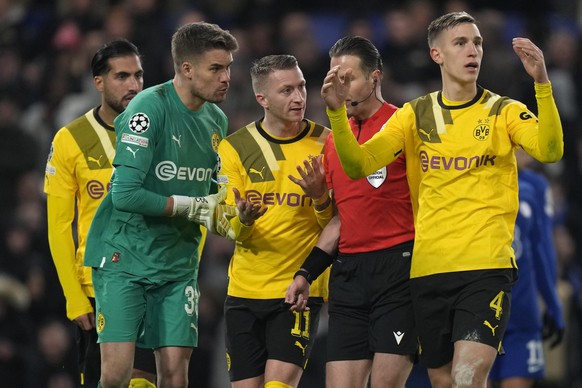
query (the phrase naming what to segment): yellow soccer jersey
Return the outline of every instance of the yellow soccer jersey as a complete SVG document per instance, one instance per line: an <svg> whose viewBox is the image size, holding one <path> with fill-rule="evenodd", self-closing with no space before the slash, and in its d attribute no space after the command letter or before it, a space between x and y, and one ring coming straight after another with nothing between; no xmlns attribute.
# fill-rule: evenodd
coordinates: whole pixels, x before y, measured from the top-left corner
<svg viewBox="0 0 582 388"><path fill-rule="evenodd" d="M405 104L385 125L383 129L365 145L359 147L343 118L345 110L328 111L334 134L334 140L344 168L351 177L365 176L395 159L402 150L407 154L407 172L415 216L416 237L411 272L412 278L434 274L459 271L516 267L514 253L511 247L518 204L517 170L514 149L519 145L536 158L543 161L557 161L563 152L562 129L549 85L535 85L540 121L521 103L480 88L475 99L463 104L456 104L444 100L440 92L435 92Z"/></svg>
<svg viewBox="0 0 582 388"><path fill-rule="evenodd" d="M92 311L86 296L94 296L91 277L91 268L82 266L87 234L96 209L109 189L114 152L115 134L113 127L109 126L99 119L95 108L59 130L53 140L45 171L44 189L49 203L49 241L52 255L67 302L67 316L72 319ZM72 226L75 215L75 205L77 214L77 229L78 247L74 247Z"/></svg>
<svg viewBox="0 0 582 388"><path fill-rule="evenodd" d="M254 122L223 139L219 146L221 168L218 178L219 184L227 186L228 192L227 203L234 204L233 187L237 188L248 201L260 203L268 207L267 212L238 237L228 272L229 278L228 295L236 297L258 299L283 298L292 278L317 241L323 226L319 224L310 198L306 196L301 188L289 179L288 175L298 176L296 167L311 155L320 155L330 130L306 119L306 128L294 138L276 138L268 134L261 126L261 122ZM310 296L327 297L328 270L312 283Z"/></svg>

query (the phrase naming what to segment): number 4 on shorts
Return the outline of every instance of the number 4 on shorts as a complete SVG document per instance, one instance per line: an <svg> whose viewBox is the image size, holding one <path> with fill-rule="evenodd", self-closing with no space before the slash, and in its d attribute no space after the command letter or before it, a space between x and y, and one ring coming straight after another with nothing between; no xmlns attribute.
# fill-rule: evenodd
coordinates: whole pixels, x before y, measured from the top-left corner
<svg viewBox="0 0 582 388"><path fill-rule="evenodd" d="M504 294L504 291L500 291L491 301L489 305L492 310L495 311L495 319L500 320L503 310L502 306Z"/></svg>

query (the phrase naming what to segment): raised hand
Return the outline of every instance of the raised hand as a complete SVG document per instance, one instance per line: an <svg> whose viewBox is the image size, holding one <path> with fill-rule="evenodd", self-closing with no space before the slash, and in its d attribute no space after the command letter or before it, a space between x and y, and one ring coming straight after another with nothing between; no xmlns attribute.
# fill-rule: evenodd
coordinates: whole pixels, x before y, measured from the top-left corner
<svg viewBox="0 0 582 388"><path fill-rule="evenodd" d="M548 83L549 81L543 53L532 41L526 38L517 37L512 40L513 49L520 59L527 73L533 78L535 83Z"/></svg>
<svg viewBox="0 0 582 388"><path fill-rule="evenodd" d="M317 156L309 156L309 159L303 161L303 169L301 165L297 165L297 170L302 179L300 179L290 175L287 177L302 188L306 195L317 201L328 196L328 190L325 178L325 170L322 161L323 155L319 155Z"/></svg>
<svg viewBox="0 0 582 388"><path fill-rule="evenodd" d="M325 78L321 91L321 95L329 109L336 110L340 108L345 103L350 89L352 69L348 68L340 76L340 66L336 66L329 70Z"/></svg>

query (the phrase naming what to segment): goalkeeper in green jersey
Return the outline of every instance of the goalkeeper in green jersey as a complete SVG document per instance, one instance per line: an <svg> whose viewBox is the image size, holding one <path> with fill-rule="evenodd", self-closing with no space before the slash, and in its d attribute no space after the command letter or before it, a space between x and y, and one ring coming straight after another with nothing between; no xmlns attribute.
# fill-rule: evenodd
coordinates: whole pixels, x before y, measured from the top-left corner
<svg viewBox="0 0 582 388"><path fill-rule="evenodd" d="M96 323L102 357L100 387L128 387L136 344L155 351L159 387L187 387L188 365L192 350L198 342L198 248L201 238L200 223L213 232L229 237L230 229L229 218L236 215L236 207L224 205L225 191L210 196L214 175L218 167L217 146L227 132L227 117L216 105L226 98L230 80L230 68L238 43L230 33L215 25L201 22L188 24L179 28L172 37L171 49L175 72L173 79L145 90L134 98L123 113L115 119L116 151L111 189L97 210L88 235L84 264L92 268L96 302Z"/></svg>

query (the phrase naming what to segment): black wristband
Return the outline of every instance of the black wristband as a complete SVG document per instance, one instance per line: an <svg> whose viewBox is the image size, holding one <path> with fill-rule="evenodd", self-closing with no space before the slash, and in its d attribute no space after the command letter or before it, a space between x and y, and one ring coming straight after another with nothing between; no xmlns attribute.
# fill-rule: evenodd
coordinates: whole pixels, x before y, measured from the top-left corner
<svg viewBox="0 0 582 388"><path fill-rule="evenodd" d="M294 274L293 279L294 279L298 276L303 276L307 281L310 285L312 283L311 274L306 270L302 268L301 268Z"/></svg>
<svg viewBox="0 0 582 388"><path fill-rule="evenodd" d="M300 267L308 273L311 279L306 278L310 283L314 280L326 270L333 262L333 257L318 247L314 246L308 256Z"/></svg>

